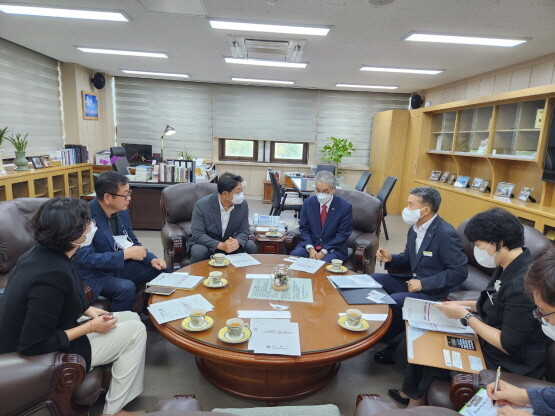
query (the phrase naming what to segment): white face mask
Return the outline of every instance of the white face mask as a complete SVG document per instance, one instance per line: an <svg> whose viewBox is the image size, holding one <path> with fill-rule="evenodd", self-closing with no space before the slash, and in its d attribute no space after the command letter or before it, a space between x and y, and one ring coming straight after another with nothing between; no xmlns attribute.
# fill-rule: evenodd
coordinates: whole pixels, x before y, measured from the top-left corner
<svg viewBox="0 0 555 416"><path fill-rule="evenodd" d="M332 196L331 194L321 193L316 193L317 198L319 203L321 204L325 204L331 200Z"/></svg>
<svg viewBox="0 0 555 416"><path fill-rule="evenodd" d="M541 325L542 329L542 330L546 336L554 340L555 340L555 326L548 323L548 325Z"/></svg>
<svg viewBox="0 0 555 416"><path fill-rule="evenodd" d="M87 232L85 239L82 243L76 244L79 247L83 247L87 246L91 244L97 229L96 225L93 225L90 230L88 234Z"/></svg>
<svg viewBox="0 0 555 416"><path fill-rule="evenodd" d="M410 210L409 208L405 207L402 212L402 215L403 221L409 225L413 225L416 224L421 217L420 213L421 209Z"/></svg>
<svg viewBox="0 0 555 416"><path fill-rule="evenodd" d="M474 251L473 249L474 256L477 262L482 266L488 268L493 268L497 267L497 266L494 259L495 255L493 256L489 255L487 252L487 246L486 249L480 249L479 247L475 246L474 247ZM491 243L487 245L489 246Z"/></svg>
<svg viewBox="0 0 555 416"><path fill-rule="evenodd" d="M244 200L244 195L242 191L241 193L237 194L233 194L232 198L232 202L234 205L238 205L242 203Z"/></svg>

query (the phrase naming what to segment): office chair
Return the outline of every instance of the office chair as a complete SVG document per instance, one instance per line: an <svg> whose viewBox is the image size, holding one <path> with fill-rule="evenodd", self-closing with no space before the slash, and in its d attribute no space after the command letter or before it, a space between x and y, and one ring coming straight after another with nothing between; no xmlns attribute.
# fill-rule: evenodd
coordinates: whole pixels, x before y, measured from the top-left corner
<svg viewBox="0 0 555 416"><path fill-rule="evenodd" d="M273 171L269 170L269 174L272 185L273 192L272 197L272 206L269 215L279 216L283 210L295 210L295 217L298 217L302 207L303 203L303 198L295 197L288 198L291 194L286 191L278 182Z"/></svg>
<svg viewBox="0 0 555 416"><path fill-rule="evenodd" d="M385 221L385 217L387 216L386 203L389 196L397 180L397 177L387 177L385 181L377 195L377 198L382 201L382 209L383 213L382 218L382 223L386 240L389 240L388 235L387 229Z"/></svg>
<svg viewBox="0 0 555 416"><path fill-rule="evenodd" d="M113 146L115 147L110 147L110 157L117 156L122 157L126 157L126 150L124 147L118 146Z"/></svg>
<svg viewBox="0 0 555 416"><path fill-rule="evenodd" d="M114 161L114 170L118 171L120 174L125 175L129 175L128 167L129 169L130 165L128 160L125 156L121 158Z"/></svg>
<svg viewBox="0 0 555 416"><path fill-rule="evenodd" d="M323 171L328 171L335 175L335 166L331 165L317 165L315 172L315 176L318 172Z"/></svg>
<svg viewBox="0 0 555 416"><path fill-rule="evenodd" d="M367 172L362 172L358 182L356 186L355 185L355 189L359 191L364 192L364 190L367 185L372 174L372 172L366 171Z"/></svg>

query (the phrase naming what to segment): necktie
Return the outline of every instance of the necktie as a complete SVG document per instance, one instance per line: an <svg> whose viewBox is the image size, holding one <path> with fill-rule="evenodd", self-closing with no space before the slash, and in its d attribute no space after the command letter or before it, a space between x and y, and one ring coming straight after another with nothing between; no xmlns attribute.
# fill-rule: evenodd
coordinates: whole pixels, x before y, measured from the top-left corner
<svg viewBox="0 0 555 416"><path fill-rule="evenodd" d="M321 225L323 226L325 222L327 215L327 205L323 204L322 207L320 215Z"/></svg>

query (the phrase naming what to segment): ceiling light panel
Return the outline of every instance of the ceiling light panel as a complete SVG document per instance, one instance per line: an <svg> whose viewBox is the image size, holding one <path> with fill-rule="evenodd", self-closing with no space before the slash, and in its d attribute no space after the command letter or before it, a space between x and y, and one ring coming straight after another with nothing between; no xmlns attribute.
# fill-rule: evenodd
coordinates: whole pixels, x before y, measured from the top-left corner
<svg viewBox="0 0 555 416"><path fill-rule="evenodd" d="M363 71L380 72L402 73L421 74L425 74L434 75L439 74L443 72L443 70L418 69L402 68L378 67L370 66L364 66L359 70Z"/></svg>
<svg viewBox="0 0 555 416"><path fill-rule="evenodd" d="M46 7L24 6L20 5L0 4L0 11L9 14L50 17L94 20L113 21L128 22L129 20L123 13L111 11L99 11L79 9L52 8Z"/></svg>
<svg viewBox="0 0 555 416"><path fill-rule="evenodd" d="M189 75L186 74L174 73L155 72L147 71L131 70L123 69L121 71L128 74L146 75L151 76L171 77L174 78L189 78Z"/></svg>
<svg viewBox="0 0 555 416"><path fill-rule="evenodd" d="M398 88L398 86L375 85L352 84L351 84L339 83L334 86L339 87L352 88L363 89L389 89L393 90Z"/></svg>
<svg viewBox="0 0 555 416"><path fill-rule="evenodd" d="M242 59L227 57L225 57L225 63L238 64L248 65L263 66L277 67L290 68L299 68L303 69L307 67L307 63L294 62L278 61L258 59Z"/></svg>
<svg viewBox="0 0 555 416"><path fill-rule="evenodd" d="M289 85L293 85L294 81L275 80L261 79L244 78L232 77L232 81L238 82L255 83L274 84Z"/></svg>
<svg viewBox="0 0 555 416"><path fill-rule="evenodd" d="M318 27L312 26L300 26L276 24L253 23L237 21L231 21L215 19L209 19L211 27L215 29L221 29L243 31L291 34L303 35L326 36L332 27L327 26Z"/></svg>
<svg viewBox="0 0 555 416"><path fill-rule="evenodd" d="M417 33L413 33L404 38L404 40L409 41L430 42L437 43L465 44L470 45L491 46L506 47L513 47L519 45L528 41L528 39L504 38L473 36L453 35L443 34Z"/></svg>
<svg viewBox="0 0 555 416"><path fill-rule="evenodd" d="M135 56L143 57L162 58L168 58L167 54L159 52L154 52L132 51L122 50L108 49L96 48L82 47L76 46L77 49L83 52L89 53L106 54L114 55Z"/></svg>

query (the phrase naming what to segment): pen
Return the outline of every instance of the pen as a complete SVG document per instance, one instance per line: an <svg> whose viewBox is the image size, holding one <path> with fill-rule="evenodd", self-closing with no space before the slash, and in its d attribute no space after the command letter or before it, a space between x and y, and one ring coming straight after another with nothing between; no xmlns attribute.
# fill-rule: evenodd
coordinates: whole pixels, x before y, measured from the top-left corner
<svg viewBox="0 0 555 416"><path fill-rule="evenodd" d="M498 389L501 372L501 366L498 366L498 369L497 369L495 381L493 393L494 394L496 393ZM493 400L494 405L495 404L495 400Z"/></svg>

